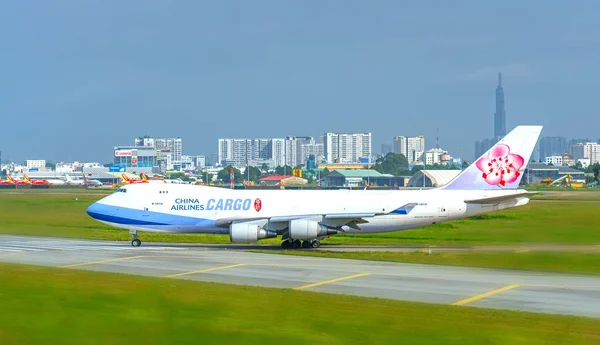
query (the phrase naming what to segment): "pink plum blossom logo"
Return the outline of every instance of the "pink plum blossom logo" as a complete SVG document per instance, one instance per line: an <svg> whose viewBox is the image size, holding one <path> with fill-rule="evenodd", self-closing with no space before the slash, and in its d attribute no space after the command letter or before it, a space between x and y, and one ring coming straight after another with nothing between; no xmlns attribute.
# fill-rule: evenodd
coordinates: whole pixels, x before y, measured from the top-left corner
<svg viewBox="0 0 600 345"><path fill-rule="evenodd" d="M510 147L504 144L498 144L489 151L488 155L479 159L476 163L476 165L481 172L482 170L482 178L490 185L499 185L503 186L515 182L520 175L519 170L524 165L524 158L517 154L510 153Z"/></svg>

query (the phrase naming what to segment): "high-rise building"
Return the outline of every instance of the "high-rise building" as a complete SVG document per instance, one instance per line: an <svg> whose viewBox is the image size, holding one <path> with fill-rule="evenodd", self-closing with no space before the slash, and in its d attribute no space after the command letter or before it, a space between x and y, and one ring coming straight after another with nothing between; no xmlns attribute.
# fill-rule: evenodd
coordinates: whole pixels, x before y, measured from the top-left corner
<svg viewBox="0 0 600 345"><path fill-rule="evenodd" d="M496 109L494 117L494 136L496 140L498 140L506 135L506 121L505 104L505 100L504 91L502 85L502 76L500 72L498 75L498 85L496 89Z"/></svg>
<svg viewBox="0 0 600 345"><path fill-rule="evenodd" d="M417 162L422 160L425 149L425 141L424 136L419 136L415 137L407 137L407 144L406 157L409 163Z"/></svg>
<svg viewBox="0 0 600 345"><path fill-rule="evenodd" d="M285 164L285 139L281 138L274 138L272 139L271 140L271 158L274 162L275 166L284 166Z"/></svg>
<svg viewBox="0 0 600 345"><path fill-rule="evenodd" d="M315 143L313 139L313 141L314 142L301 145L301 152L302 152L301 156L304 157L304 162L305 164L308 159L310 155L314 156L315 160L313 162L318 163L322 161L324 156L324 144L322 143Z"/></svg>
<svg viewBox="0 0 600 345"><path fill-rule="evenodd" d="M394 137L393 152L401 154L405 156L408 160L409 164L417 161L421 161L423 158L422 156L425 150L425 141L424 136L409 137L401 136Z"/></svg>
<svg viewBox="0 0 600 345"><path fill-rule="evenodd" d="M134 142L134 146L139 147L151 147L157 150L161 150L168 149L171 153L172 164L175 166L181 166L182 158L182 139L178 137L176 138L156 138L147 136L135 138Z"/></svg>
<svg viewBox="0 0 600 345"><path fill-rule="evenodd" d="M583 147L584 151L584 158L586 158L590 159L590 164L600 163L600 144L593 142L587 142L589 143L585 143Z"/></svg>
<svg viewBox="0 0 600 345"><path fill-rule="evenodd" d="M323 137L323 141L326 160L330 163L334 163L338 162L343 163L358 163L365 158L371 159L372 155L372 151L371 147L372 141L371 133L325 133Z"/></svg>
<svg viewBox="0 0 600 345"><path fill-rule="evenodd" d="M267 139L263 138L255 139L244 138L240 139L224 138L218 139L218 163L224 166L229 165L239 168L245 167L252 162L270 160L272 160L276 166L285 164L285 139L273 138Z"/></svg>
<svg viewBox="0 0 600 345"><path fill-rule="evenodd" d="M314 138L305 136L303 137L298 137L288 136L285 141L285 161L288 166L295 167L306 163L306 157L303 156L302 145L310 144L314 144Z"/></svg>
<svg viewBox="0 0 600 345"><path fill-rule="evenodd" d="M407 138L403 136L396 136L395 138L394 136L393 147L393 152L399 154L403 154L406 158L407 154Z"/></svg>
<svg viewBox="0 0 600 345"><path fill-rule="evenodd" d="M547 157L561 155L570 151L567 144L567 139L563 137L543 137L539 142L539 156L541 160L545 161Z"/></svg>
<svg viewBox="0 0 600 345"><path fill-rule="evenodd" d="M477 159L487 152L493 145L506 135L506 122L505 99L504 91L502 85L502 76L500 72L498 75L498 84L495 93L495 99L494 128L494 134L492 138L488 138L481 140L475 142L475 159Z"/></svg>

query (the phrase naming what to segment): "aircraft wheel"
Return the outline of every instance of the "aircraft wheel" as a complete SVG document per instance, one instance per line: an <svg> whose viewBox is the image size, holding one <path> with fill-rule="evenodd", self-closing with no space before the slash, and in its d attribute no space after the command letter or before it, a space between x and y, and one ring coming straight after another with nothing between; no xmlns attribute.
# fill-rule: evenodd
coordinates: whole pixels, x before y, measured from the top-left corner
<svg viewBox="0 0 600 345"><path fill-rule="evenodd" d="M139 247L141 245L141 241L138 239L133 239L131 243L133 247Z"/></svg>
<svg viewBox="0 0 600 345"><path fill-rule="evenodd" d="M312 248L319 248L320 246L320 241L318 240L313 240L311 244Z"/></svg>
<svg viewBox="0 0 600 345"><path fill-rule="evenodd" d="M282 250L283 249L289 249L291 247L291 243L287 240L286 240L281 243Z"/></svg>
<svg viewBox="0 0 600 345"><path fill-rule="evenodd" d="M309 248L311 245L310 241L303 241L302 244L302 248Z"/></svg>
<svg viewBox="0 0 600 345"><path fill-rule="evenodd" d="M294 240L292 243L292 247L295 249L297 249L301 247L301 241L299 240Z"/></svg>

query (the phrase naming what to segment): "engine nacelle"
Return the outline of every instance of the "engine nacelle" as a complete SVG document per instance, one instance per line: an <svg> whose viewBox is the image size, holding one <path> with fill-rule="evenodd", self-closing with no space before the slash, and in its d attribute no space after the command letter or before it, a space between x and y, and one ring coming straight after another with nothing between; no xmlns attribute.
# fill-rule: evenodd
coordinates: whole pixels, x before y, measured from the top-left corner
<svg viewBox="0 0 600 345"><path fill-rule="evenodd" d="M265 230L258 225L254 224L242 223L235 223L230 225L230 242L255 242L261 239L276 237L278 235L274 232Z"/></svg>
<svg viewBox="0 0 600 345"><path fill-rule="evenodd" d="M329 235L337 233L337 230L332 230L316 221L305 219L297 219L289 221L289 231L290 237L294 239L305 240L310 240Z"/></svg>

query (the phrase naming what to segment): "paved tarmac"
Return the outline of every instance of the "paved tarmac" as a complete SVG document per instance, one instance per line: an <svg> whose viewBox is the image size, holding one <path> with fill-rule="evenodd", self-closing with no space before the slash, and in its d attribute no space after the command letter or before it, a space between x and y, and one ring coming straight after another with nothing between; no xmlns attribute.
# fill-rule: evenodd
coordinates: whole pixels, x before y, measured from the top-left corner
<svg viewBox="0 0 600 345"><path fill-rule="evenodd" d="M146 244L142 247L132 248L128 243L4 235L0 235L0 261L27 264L143 275L176 279L183 279L280 288L424 302L586 316L600 317L600 277L459 267L289 256L279 256L247 252L245 248L257 249L262 246L237 247L213 245Z"/></svg>

